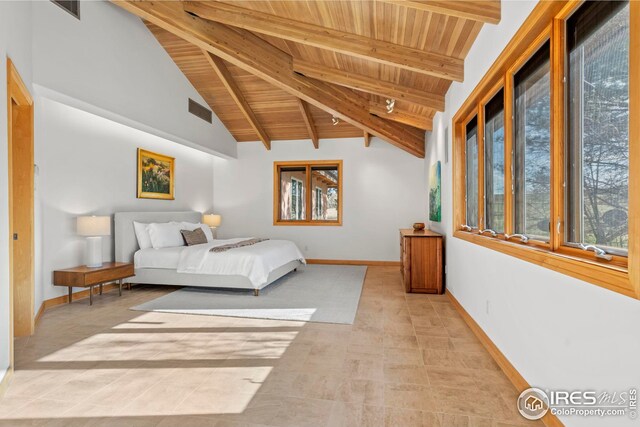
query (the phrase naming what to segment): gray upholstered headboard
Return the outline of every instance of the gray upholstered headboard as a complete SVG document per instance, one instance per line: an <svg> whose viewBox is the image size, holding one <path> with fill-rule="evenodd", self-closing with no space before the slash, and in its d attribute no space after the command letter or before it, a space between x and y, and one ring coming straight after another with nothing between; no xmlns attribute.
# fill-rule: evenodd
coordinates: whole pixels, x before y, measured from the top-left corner
<svg viewBox="0 0 640 427"><path fill-rule="evenodd" d="M187 211L185 212L121 212L115 213L114 219L115 223L115 258L116 262L133 262L133 255L139 248L133 225L134 221L145 223L160 222L181 221L199 223L202 219L202 214L194 211Z"/></svg>

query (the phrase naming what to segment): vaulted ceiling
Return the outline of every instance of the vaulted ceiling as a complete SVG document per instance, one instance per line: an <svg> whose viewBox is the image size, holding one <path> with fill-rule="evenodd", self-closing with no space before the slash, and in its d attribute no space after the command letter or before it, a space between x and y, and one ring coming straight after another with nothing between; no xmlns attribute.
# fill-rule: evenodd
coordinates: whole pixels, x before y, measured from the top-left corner
<svg viewBox="0 0 640 427"><path fill-rule="evenodd" d="M184 1L180 2L114 1L118 5L142 18L148 27L237 141L262 141L267 150L274 140L311 139L317 149L323 138L364 137L366 145L371 134L420 157L424 156L424 131L430 130L434 113L444 110L444 96L453 81L462 81L464 59L483 25L500 21L500 0L375 0L345 1L287 0L282 1ZM392 112L388 112L387 102L395 100Z"/></svg>

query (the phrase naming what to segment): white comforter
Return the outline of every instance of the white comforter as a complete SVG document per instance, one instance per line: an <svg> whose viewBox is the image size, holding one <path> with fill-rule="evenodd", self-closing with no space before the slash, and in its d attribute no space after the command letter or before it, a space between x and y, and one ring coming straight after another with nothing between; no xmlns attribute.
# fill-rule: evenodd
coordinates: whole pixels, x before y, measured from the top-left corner
<svg viewBox="0 0 640 427"><path fill-rule="evenodd" d="M209 243L187 247L181 252L177 269L177 273L228 275L241 275L246 277L250 280L254 287L259 288L267 282L269 274L274 270L292 261L298 260L305 263L304 256L293 242L282 240L268 240L249 246L231 249L220 253L210 252L211 248L222 245L233 244L251 238L246 238L219 240Z"/></svg>

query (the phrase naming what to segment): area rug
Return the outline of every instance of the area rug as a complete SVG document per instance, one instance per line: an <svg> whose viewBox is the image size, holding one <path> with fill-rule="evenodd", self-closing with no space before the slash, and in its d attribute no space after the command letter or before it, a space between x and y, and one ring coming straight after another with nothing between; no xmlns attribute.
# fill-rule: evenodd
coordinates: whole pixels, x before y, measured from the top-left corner
<svg viewBox="0 0 640 427"><path fill-rule="evenodd" d="M253 296L253 290L239 290L186 287L132 308L131 310L206 315L317 322L326 323L352 324L355 318L367 267L361 266L316 265L304 265L261 290L258 297Z"/></svg>

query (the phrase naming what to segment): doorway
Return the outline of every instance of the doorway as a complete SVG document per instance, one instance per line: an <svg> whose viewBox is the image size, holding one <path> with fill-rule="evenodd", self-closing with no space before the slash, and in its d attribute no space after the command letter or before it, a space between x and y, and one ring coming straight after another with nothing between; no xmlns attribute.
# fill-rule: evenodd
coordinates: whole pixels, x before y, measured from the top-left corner
<svg viewBox="0 0 640 427"><path fill-rule="evenodd" d="M8 152L9 212L9 269L10 291L11 343L11 367L13 367L13 338L32 335L34 331L34 150L33 99L12 61L7 57Z"/></svg>

